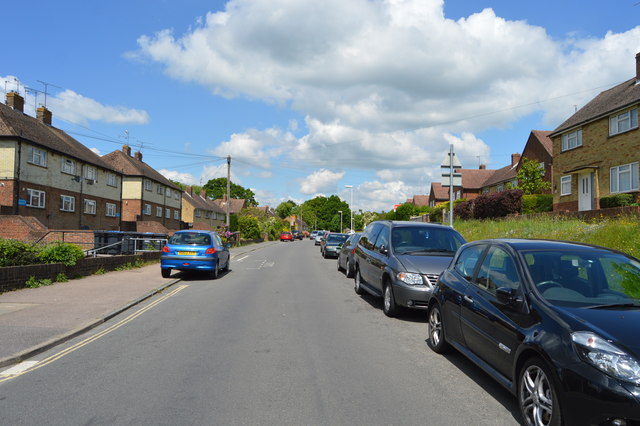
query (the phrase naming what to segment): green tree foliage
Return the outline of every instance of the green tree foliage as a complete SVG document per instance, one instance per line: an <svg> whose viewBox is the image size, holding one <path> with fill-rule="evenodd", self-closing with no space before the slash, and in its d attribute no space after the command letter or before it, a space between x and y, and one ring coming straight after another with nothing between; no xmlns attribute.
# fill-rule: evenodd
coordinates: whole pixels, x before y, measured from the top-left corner
<svg viewBox="0 0 640 426"><path fill-rule="evenodd" d="M260 238L260 228L258 220L255 216L249 215L238 216L238 230L240 231L242 239L255 239Z"/></svg>
<svg viewBox="0 0 640 426"><path fill-rule="evenodd" d="M395 220L409 220L412 216L416 215L416 210L414 205L409 203L404 203L396 208L395 215Z"/></svg>
<svg viewBox="0 0 640 426"><path fill-rule="evenodd" d="M318 196L302 204L298 209L304 221L312 227L319 229L324 229L337 232L340 226L339 211L343 211L343 225L350 226L350 211L348 203L342 200L336 195L331 195L330 197ZM337 215L337 222L335 219Z"/></svg>
<svg viewBox="0 0 640 426"><path fill-rule="evenodd" d="M278 216L282 219L283 219L290 216L294 211L294 210L297 205L294 201L290 200L288 200L279 204L275 209L276 212Z"/></svg>
<svg viewBox="0 0 640 426"><path fill-rule="evenodd" d="M38 263L37 257L38 251L37 247L18 240L0 239L0 267L11 266L18 266Z"/></svg>
<svg viewBox="0 0 640 426"><path fill-rule="evenodd" d="M68 266L72 266L76 264L78 260L84 258L84 252L80 247L74 244L62 242L58 242L56 243L48 244L45 248L41 250L37 257L43 263L62 263Z"/></svg>
<svg viewBox="0 0 640 426"><path fill-rule="evenodd" d="M523 156L521 166L517 174L518 184L516 188L522 190L526 194L539 194L543 193L550 188L551 184L544 180L544 168L542 168L538 162L529 159Z"/></svg>
<svg viewBox="0 0 640 426"><path fill-rule="evenodd" d="M227 178L216 178L208 181L203 187L206 192L208 197L214 199L221 199L227 192ZM230 190L231 198L242 199L246 199L249 206L257 206L258 204L255 199L255 195L252 190L231 182L230 185Z"/></svg>

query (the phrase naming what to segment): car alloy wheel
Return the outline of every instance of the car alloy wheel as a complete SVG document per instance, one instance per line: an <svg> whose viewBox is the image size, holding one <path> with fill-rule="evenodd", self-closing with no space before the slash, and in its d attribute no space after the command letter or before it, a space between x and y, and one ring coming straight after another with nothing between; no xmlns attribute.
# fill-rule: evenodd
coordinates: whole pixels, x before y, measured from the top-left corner
<svg viewBox="0 0 640 426"><path fill-rule="evenodd" d="M216 261L214 267L210 272L211 279L217 279L219 275L219 266L218 261Z"/></svg>
<svg viewBox="0 0 640 426"><path fill-rule="evenodd" d="M360 273L359 269L356 269L356 271L354 281L354 289L356 294L361 295L362 295L364 291L363 290L361 286L362 279Z"/></svg>
<svg viewBox="0 0 640 426"><path fill-rule="evenodd" d="M352 278L354 274L353 273L353 272L349 259L346 260L345 273L347 278Z"/></svg>
<svg viewBox="0 0 640 426"><path fill-rule="evenodd" d="M383 311L388 317L393 317L397 314L398 308L396 305L395 300L391 286L389 283L385 283L383 290Z"/></svg>
<svg viewBox="0 0 640 426"><path fill-rule="evenodd" d="M526 426L555 426L561 424L560 408L556 392L550 374L542 360L535 358L531 358L523 367L520 376L518 391L518 397L520 410Z"/></svg>
<svg viewBox="0 0 640 426"><path fill-rule="evenodd" d="M439 305L434 302L429 311L427 329L428 334L427 343L429 347L437 353L444 353L448 348L448 344L444 338L444 325Z"/></svg>

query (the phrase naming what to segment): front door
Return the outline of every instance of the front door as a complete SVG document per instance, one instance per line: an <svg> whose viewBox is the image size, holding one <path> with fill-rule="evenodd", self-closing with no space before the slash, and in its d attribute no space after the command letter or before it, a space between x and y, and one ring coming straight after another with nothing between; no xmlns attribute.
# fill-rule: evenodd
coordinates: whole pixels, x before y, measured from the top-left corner
<svg viewBox="0 0 640 426"><path fill-rule="evenodd" d="M579 197L578 200L579 206L578 204L579 211L592 210L593 208L593 173L588 173L584 174L580 174L578 178L578 193Z"/></svg>

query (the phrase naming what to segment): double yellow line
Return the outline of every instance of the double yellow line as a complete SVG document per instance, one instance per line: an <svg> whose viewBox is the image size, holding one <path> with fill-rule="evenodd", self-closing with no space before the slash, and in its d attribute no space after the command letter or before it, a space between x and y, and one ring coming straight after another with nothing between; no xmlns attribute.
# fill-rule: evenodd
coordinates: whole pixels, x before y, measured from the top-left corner
<svg viewBox="0 0 640 426"><path fill-rule="evenodd" d="M24 370L18 373L2 377L0 372L0 383L13 379L30 372L34 371L51 363L71 353L108 334L118 329L164 301L170 297L176 294L188 286L189 285L180 285L172 291L153 302L136 312L132 314L102 331L61 351L44 359L31 367Z"/></svg>

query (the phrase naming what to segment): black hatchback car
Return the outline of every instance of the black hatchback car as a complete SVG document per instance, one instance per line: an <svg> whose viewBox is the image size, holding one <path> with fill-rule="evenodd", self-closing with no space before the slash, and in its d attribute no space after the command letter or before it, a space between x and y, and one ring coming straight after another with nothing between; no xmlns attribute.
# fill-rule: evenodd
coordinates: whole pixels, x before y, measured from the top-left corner
<svg viewBox="0 0 640 426"><path fill-rule="evenodd" d="M389 316L395 316L401 307L426 309L433 287L442 271L449 265L456 251L465 241L462 236L450 227L437 224L403 221L377 221L369 224L363 232L358 242L354 256L355 278L354 290L358 294L368 293L383 298L383 312Z"/></svg>
<svg viewBox="0 0 640 426"><path fill-rule="evenodd" d="M517 396L521 414L526 425L640 425L640 281L640 261L623 253L599 247L574 243L537 240L485 240L466 244L460 249L451 265L441 276L433 293L428 312L428 345L439 353L452 346L470 359Z"/></svg>

